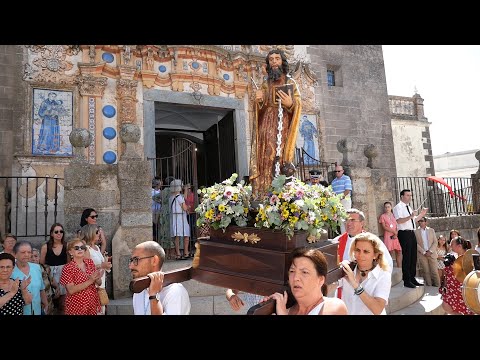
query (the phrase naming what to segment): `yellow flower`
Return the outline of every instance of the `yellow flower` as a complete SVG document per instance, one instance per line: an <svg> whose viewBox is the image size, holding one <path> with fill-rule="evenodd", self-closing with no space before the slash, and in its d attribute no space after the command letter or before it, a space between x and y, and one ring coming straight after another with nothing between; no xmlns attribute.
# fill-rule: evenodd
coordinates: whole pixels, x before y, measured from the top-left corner
<svg viewBox="0 0 480 360"><path fill-rule="evenodd" d="M233 198L234 201L237 201L238 199L238 195L237 194L233 194L232 198Z"/></svg>
<svg viewBox="0 0 480 360"><path fill-rule="evenodd" d="M225 206L222 204L221 203L218 207L218 209L220 212L224 212L225 210Z"/></svg>

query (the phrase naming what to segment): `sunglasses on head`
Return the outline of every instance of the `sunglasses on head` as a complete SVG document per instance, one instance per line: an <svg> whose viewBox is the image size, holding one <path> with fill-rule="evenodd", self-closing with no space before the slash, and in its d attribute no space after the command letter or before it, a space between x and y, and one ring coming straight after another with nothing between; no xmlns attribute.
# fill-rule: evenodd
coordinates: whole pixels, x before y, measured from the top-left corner
<svg viewBox="0 0 480 360"><path fill-rule="evenodd" d="M96 215L90 215L89 217L93 219L98 218L98 214Z"/></svg>
<svg viewBox="0 0 480 360"><path fill-rule="evenodd" d="M65 232L62 230L55 230L54 232L55 234L59 234L59 233L63 234Z"/></svg>
<svg viewBox="0 0 480 360"><path fill-rule="evenodd" d="M84 245L80 246L74 246L74 250L78 250L76 251L82 250L84 251L88 248Z"/></svg>

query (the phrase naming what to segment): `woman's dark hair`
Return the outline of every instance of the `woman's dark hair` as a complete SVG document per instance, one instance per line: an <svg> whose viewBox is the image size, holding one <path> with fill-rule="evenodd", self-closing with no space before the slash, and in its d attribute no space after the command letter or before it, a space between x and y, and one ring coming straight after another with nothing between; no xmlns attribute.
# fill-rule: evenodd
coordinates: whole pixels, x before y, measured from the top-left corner
<svg viewBox="0 0 480 360"><path fill-rule="evenodd" d="M318 276L324 276L325 281L321 289L323 295L326 296L327 294L327 289L326 278L328 270L327 261L323 253L317 248L312 248L300 247L293 250L290 255L288 260L287 269L289 269L295 259L301 257L305 257L309 259L313 262L315 268Z"/></svg>
<svg viewBox="0 0 480 360"><path fill-rule="evenodd" d="M82 227L87 224L88 224L87 219L90 216L91 212L96 212L98 215L98 213L95 209L91 208L88 208L84 210L81 217L80 227Z"/></svg>
<svg viewBox="0 0 480 360"><path fill-rule="evenodd" d="M458 235L459 236L461 235L459 231L455 229L451 229L453 230L450 230L449 235L449 239L448 237L447 242L449 245L452 239L452 235L455 231Z"/></svg>
<svg viewBox="0 0 480 360"><path fill-rule="evenodd" d="M477 232L478 241L478 245L480 245L480 227Z"/></svg>
<svg viewBox="0 0 480 360"><path fill-rule="evenodd" d="M20 241L18 241L14 246L13 251L16 255L19 249L19 248L25 245L27 245L31 247L32 250L33 248L31 242L24 240Z"/></svg>
<svg viewBox="0 0 480 360"><path fill-rule="evenodd" d="M384 202L383 206L387 205L385 204L390 204L391 207L392 205L393 204L389 201L385 201L387 202Z"/></svg>
<svg viewBox="0 0 480 360"><path fill-rule="evenodd" d="M63 233L61 240L62 245L66 244L65 243L65 230L62 224L58 223L54 223L51 227L50 230L49 234L50 234L49 240L47 242L47 249L52 249L53 247L54 239L52 234L56 226L57 227L61 227L64 232Z"/></svg>
<svg viewBox="0 0 480 360"><path fill-rule="evenodd" d="M15 266L15 257L12 255L8 253L1 253L0 256L0 260L6 260L4 259L11 260L13 266Z"/></svg>
<svg viewBox="0 0 480 360"><path fill-rule="evenodd" d="M470 241L465 239L460 236L453 238L452 241L456 241L456 245L457 244L462 246L462 249L467 250L472 248L471 242Z"/></svg>

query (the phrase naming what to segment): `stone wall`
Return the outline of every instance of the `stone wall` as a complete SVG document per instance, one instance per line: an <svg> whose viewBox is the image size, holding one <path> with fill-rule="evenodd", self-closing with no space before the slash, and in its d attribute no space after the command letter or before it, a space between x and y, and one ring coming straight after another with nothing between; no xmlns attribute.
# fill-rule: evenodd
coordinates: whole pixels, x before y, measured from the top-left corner
<svg viewBox="0 0 480 360"><path fill-rule="evenodd" d="M323 130L322 139L325 154L324 161L331 162L341 162L337 149L338 141L344 139L354 140L358 145L357 149L351 155L351 161L356 167L361 168L366 166L367 160L363 154L365 147L371 144L375 145L382 156L379 168L383 169L384 175L388 177L396 176L394 151L385 74L381 45L368 46L362 45L312 45L306 48L311 60L311 67L316 73L318 80L318 85L315 91L321 126ZM334 70L336 81L335 86L328 86L327 79L327 70Z"/></svg>
<svg viewBox="0 0 480 360"><path fill-rule="evenodd" d="M477 231L480 227L480 215L476 214L474 215L469 215L446 217L432 218L428 218L428 226L434 229L436 233L437 237L442 234L448 238L450 230L455 229L459 231L462 237L466 239L471 241L474 247L478 242Z"/></svg>
<svg viewBox="0 0 480 360"><path fill-rule="evenodd" d="M22 86L22 68L23 50L21 46L13 45L0 45L0 176L12 176L13 153L15 152L15 144L22 136L22 128L20 112L23 108L25 100L24 88ZM0 178L0 236L5 235L5 215L6 203L5 194L8 193L6 180Z"/></svg>

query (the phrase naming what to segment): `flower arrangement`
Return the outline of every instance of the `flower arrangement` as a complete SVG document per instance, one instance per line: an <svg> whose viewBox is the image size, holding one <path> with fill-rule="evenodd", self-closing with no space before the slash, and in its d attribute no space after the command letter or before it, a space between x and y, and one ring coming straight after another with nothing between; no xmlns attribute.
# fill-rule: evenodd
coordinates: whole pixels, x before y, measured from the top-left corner
<svg viewBox="0 0 480 360"><path fill-rule="evenodd" d="M263 228L282 229L290 239L296 230L307 230L309 235L306 239L310 242L314 242L320 239L322 234L326 232L325 227L328 226L333 229L337 228L339 220L347 218L345 210L340 201L340 196L336 195L330 187L324 187L321 185L307 185L295 178L285 184L286 179L285 175L280 175L273 180L270 190L262 204L259 207L255 220L255 227Z"/></svg>
<svg viewBox="0 0 480 360"><path fill-rule="evenodd" d="M216 184L210 187L198 190L198 194L203 199L195 210L199 216L197 220L197 226L208 225L214 229L224 229L233 222L239 226L247 226L250 199L252 191L251 185L246 186L243 180L235 185L233 184L239 175L235 173L228 179L219 184Z"/></svg>

